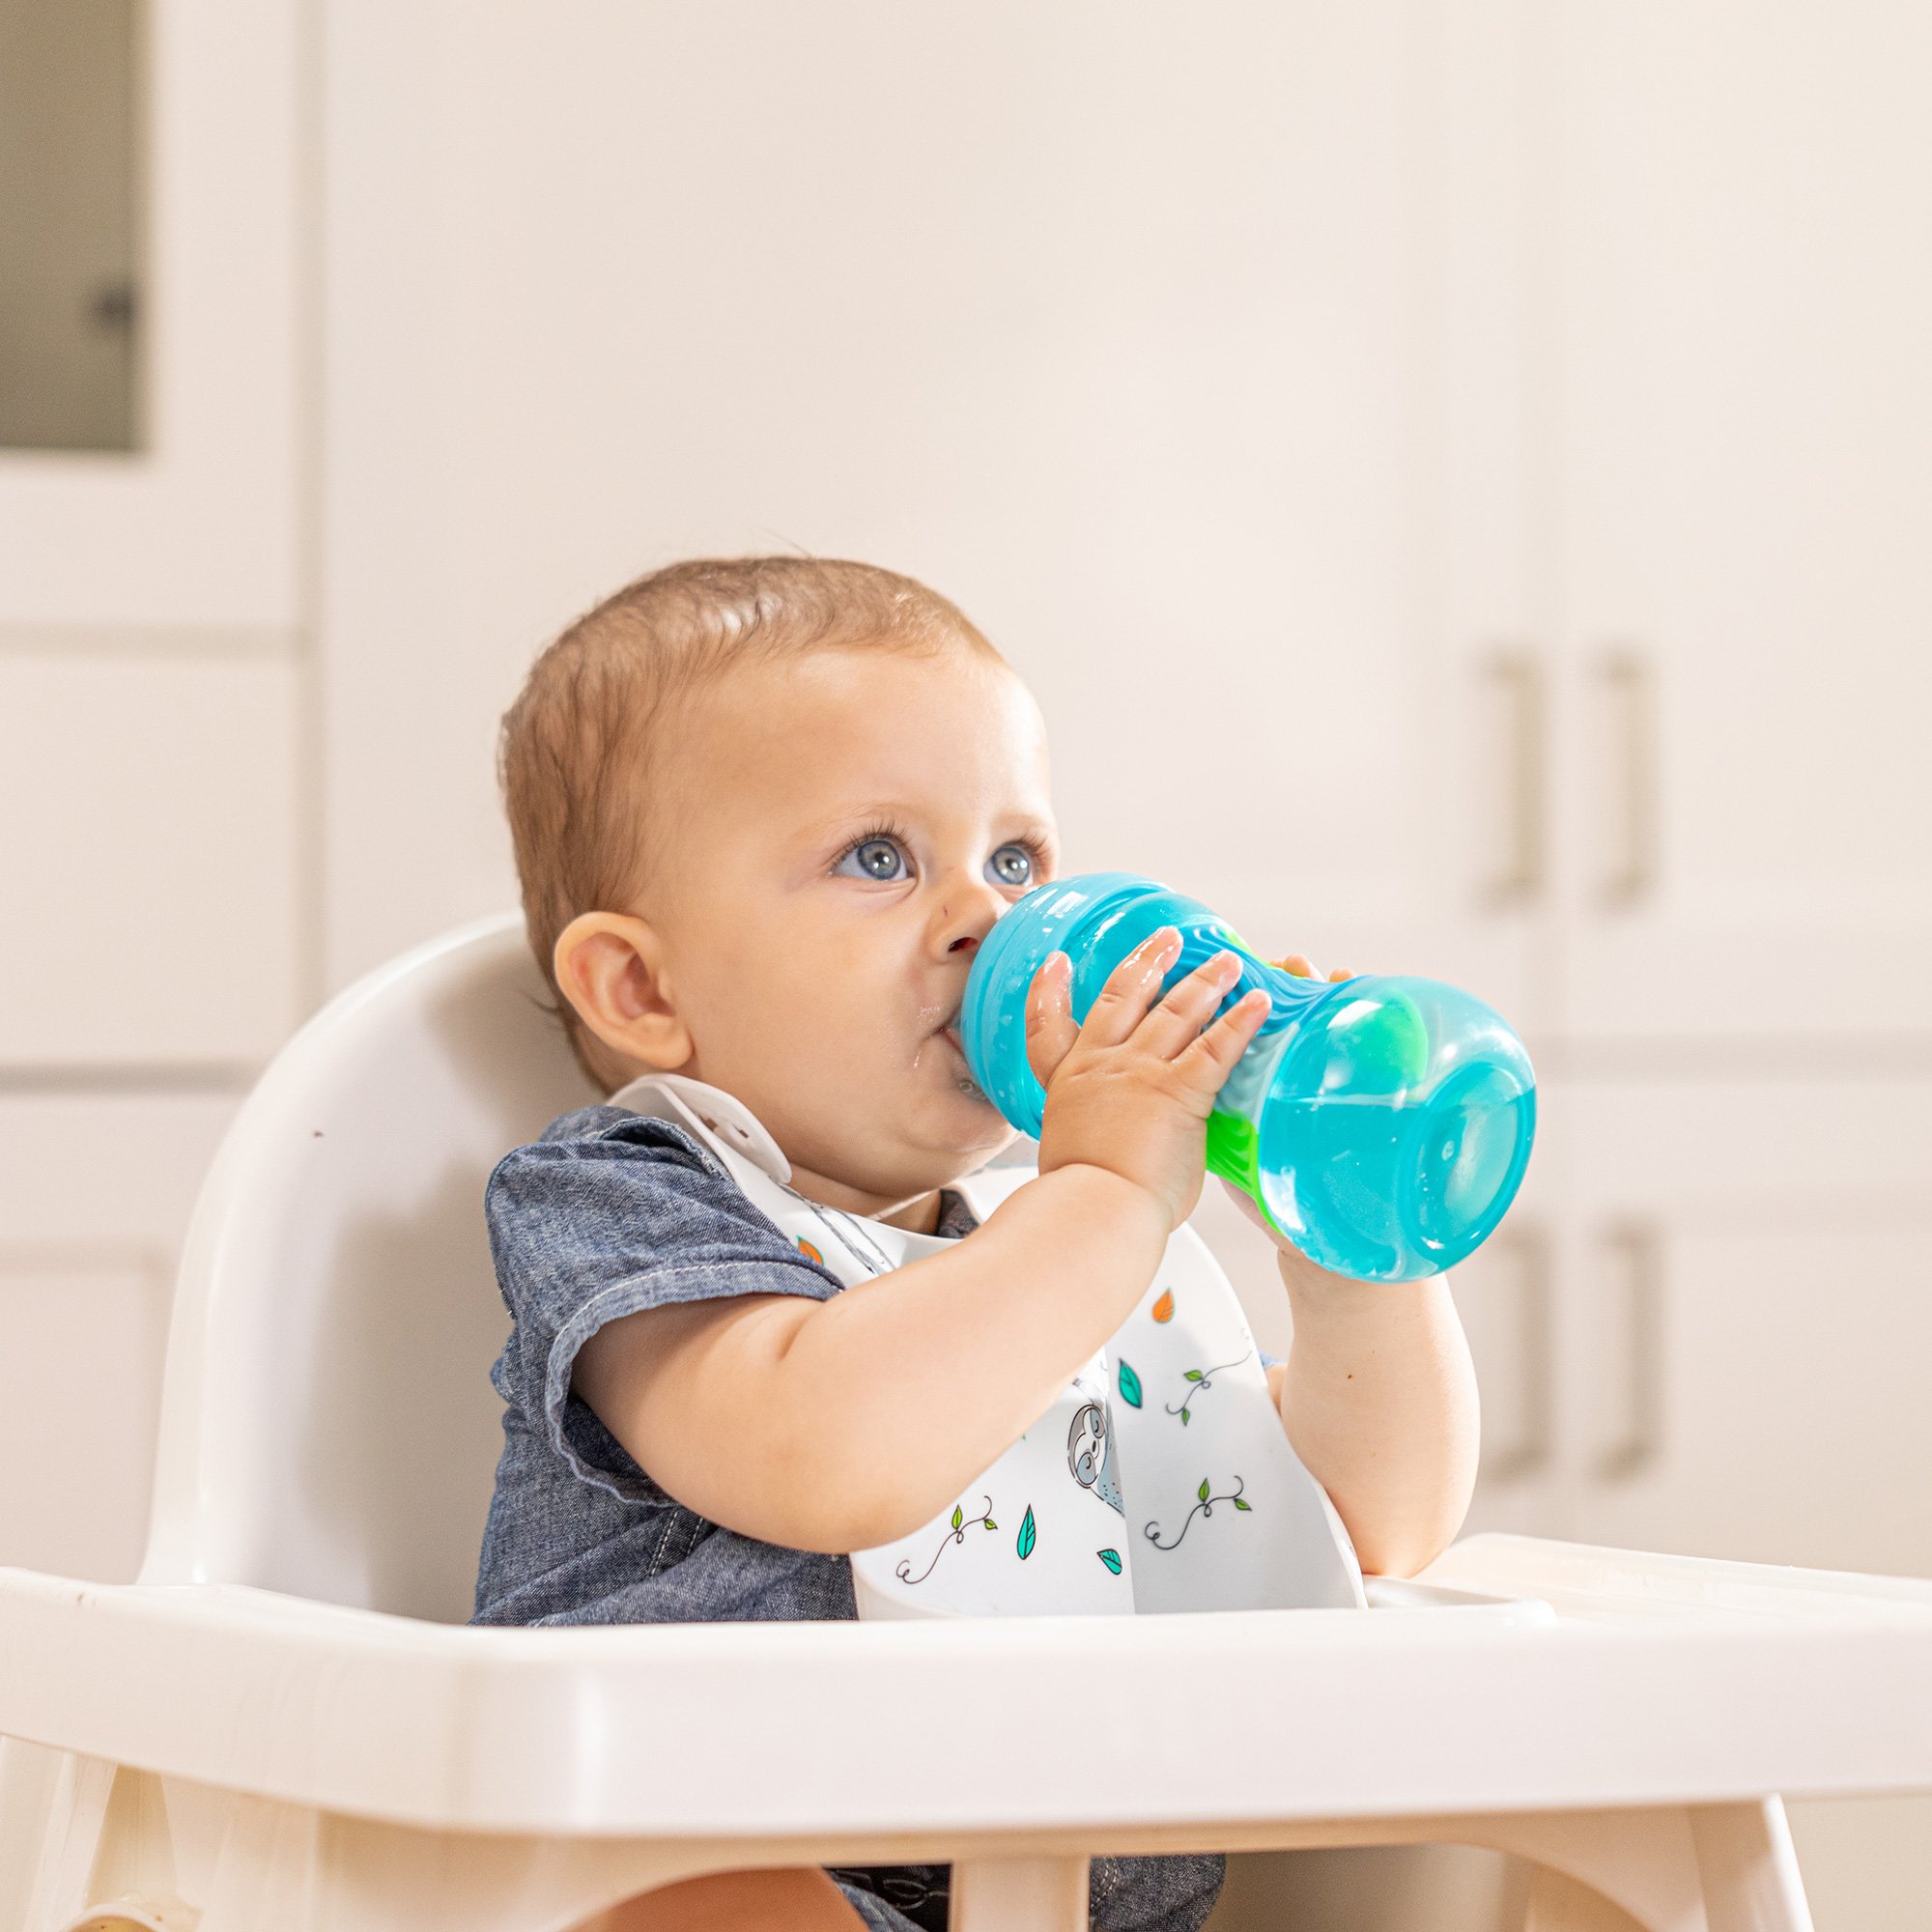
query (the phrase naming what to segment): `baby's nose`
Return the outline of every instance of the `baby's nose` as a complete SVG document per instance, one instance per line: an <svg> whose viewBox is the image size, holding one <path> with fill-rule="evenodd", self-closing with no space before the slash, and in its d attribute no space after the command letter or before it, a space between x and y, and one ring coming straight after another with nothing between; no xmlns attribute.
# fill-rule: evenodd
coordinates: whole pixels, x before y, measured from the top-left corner
<svg viewBox="0 0 1932 1932"><path fill-rule="evenodd" d="M988 883L972 881L959 874L948 881L941 898L937 922L938 950L947 956L970 958L1007 905L1006 898Z"/></svg>

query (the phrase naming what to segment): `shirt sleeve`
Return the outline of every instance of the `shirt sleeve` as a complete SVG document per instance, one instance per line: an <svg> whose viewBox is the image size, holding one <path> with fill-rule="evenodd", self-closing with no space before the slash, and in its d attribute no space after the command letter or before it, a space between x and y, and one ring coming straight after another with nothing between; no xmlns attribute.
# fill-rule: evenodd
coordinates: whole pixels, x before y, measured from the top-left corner
<svg viewBox="0 0 1932 1932"><path fill-rule="evenodd" d="M677 1126L607 1107L564 1117L538 1142L517 1149L499 1163L488 1182L484 1204L498 1284L514 1321L498 1370L498 1388L579 1478L630 1499L656 1501L666 1496L569 1386L576 1358L589 1338L613 1320L651 1307L749 1294L786 1293L826 1300L839 1290L838 1279L807 1259L742 1192L708 1152Z"/></svg>

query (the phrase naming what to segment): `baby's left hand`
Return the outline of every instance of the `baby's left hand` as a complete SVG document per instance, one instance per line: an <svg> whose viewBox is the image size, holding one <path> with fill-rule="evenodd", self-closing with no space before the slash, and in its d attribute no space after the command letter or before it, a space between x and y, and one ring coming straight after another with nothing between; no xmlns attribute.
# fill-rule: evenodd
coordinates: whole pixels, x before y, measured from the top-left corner
<svg viewBox="0 0 1932 1932"><path fill-rule="evenodd" d="M1258 1205L1244 1189L1222 1179L1222 1187L1242 1214L1263 1232L1283 1256L1285 1267L1325 1280L1342 1280L1321 1268L1268 1223ZM1326 979L1330 982L1340 982L1355 976L1348 969L1336 969L1323 977L1305 955L1294 953L1271 963L1295 977Z"/></svg>
<svg viewBox="0 0 1932 1932"><path fill-rule="evenodd" d="M1305 956L1296 952L1273 963L1280 969L1297 977L1323 978ZM1329 982L1340 982L1355 976L1348 969L1338 969L1324 976Z"/></svg>

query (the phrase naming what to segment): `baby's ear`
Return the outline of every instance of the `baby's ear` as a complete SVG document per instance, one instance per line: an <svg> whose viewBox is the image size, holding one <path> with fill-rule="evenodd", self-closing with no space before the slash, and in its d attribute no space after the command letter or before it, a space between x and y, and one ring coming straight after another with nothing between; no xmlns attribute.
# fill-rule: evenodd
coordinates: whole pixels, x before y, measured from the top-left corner
<svg viewBox="0 0 1932 1932"><path fill-rule="evenodd" d="M674 1071L692 1059L693 1041L671 1003L662 976L662 950L654 930L646 921L628 915L593 911L574 918L556 938L552 966L560 991L587 1029L624 1059L658 1071Z"/></svg>

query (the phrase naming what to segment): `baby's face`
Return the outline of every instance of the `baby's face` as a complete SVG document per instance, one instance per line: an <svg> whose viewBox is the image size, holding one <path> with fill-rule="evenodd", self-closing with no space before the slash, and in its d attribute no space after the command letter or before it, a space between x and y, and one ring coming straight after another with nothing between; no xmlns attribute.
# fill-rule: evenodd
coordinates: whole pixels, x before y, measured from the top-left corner
<svg viewBox="0 0 1932 1932"><path fill-rule="evenodd" d="M806 1191L864 1211L886 1211L973 1169L1012 1137L972 1081L954 1028L975 952L997 915L1053 868L1056 857L1043 723L1025 687L999 663L952 646L933 656L873 648L827 651L734 672L696 697L654 791L670 809L660 820L652 883L639 908L660 936L666 992L692 1036L694 1057L678 1070L720 1087L750 1106L790 1159Z"/></svg>

